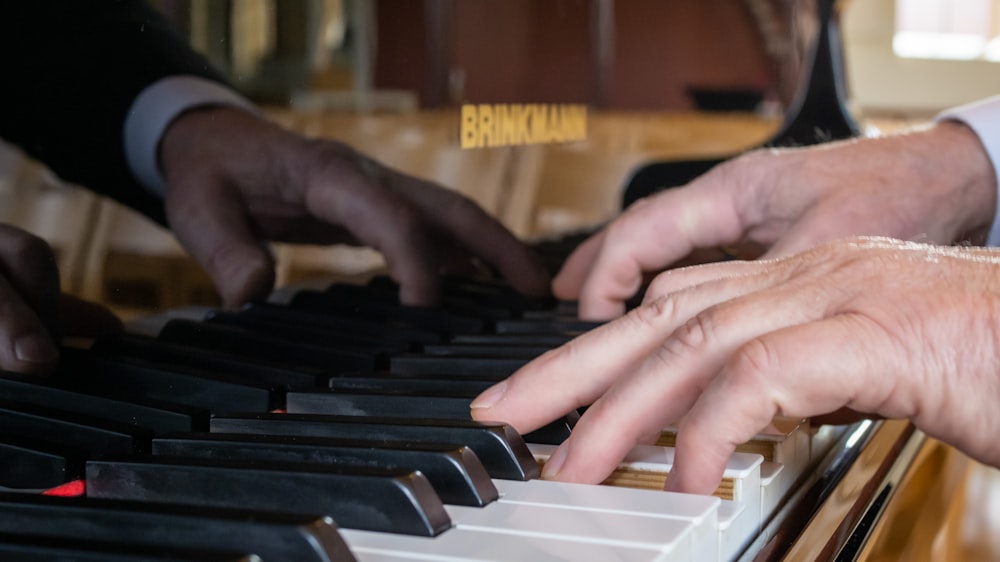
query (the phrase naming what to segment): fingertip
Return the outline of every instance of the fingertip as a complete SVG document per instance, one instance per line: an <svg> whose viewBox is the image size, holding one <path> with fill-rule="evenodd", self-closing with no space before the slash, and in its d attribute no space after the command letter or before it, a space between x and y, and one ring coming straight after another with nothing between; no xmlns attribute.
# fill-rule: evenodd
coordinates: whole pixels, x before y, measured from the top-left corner
<svg viewBox="0 0 1000 562"><path fill-rule="evenodd" d="M234 256L232 264L223 264L214 271L209 272L215 283L225 306L232 307L239 306L254 300L266 298L273 288L275 281L274 261L265 253L251 250L240 252L241 257Z"/></svg>
<svg viewBox="0 0 1000 562"><path fill-rule="evenodd" d="M40 329L28 331L14 337L10 342L10 354L0 367L5 370L32 375L45 375L52 371L59 359L59 352L48 333Z"/></svg>

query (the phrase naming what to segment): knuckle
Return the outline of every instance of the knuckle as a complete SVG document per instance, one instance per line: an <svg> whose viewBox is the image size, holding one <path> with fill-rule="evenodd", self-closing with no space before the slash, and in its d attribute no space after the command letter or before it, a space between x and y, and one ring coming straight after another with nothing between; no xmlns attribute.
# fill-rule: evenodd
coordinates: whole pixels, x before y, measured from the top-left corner
<svg viewBox="0 0 1000 562"><path fill-rule="evenodd" d="M21 264L31 271L41 274L48 274L56 272L56 256L52 248L41 238L23 231L15 234L11 240L10 259L15 263Z"/></svg>
<svg viewBox="0 0 1000 562"><path fill-rule="evenodd" d="M780 372L780 356L766 340L761 338L756 338L747 342L738 348L731 358L729 364L730 370L734 376L750 382L763 382L775 373Z"/></svg>
<svg viewBox="0 0 1000 562"><path fill-rule="evenodd" d="M666 361L672 357L699 353L706 349L716 339L717 323L714 313L710 310L701 313L689 319L677 329L673 333L659 349L657 354L661 360Z"/></svg>
<svg viewBox="0 0 1000 562"><path fill-rule="evenodd" d="M674 319L679 313L679 302L675 294L669 294L654 299L646 303L631 310L624 318L628 321L638 324L640 328L653 328L665 320L668 321Z"/></svg>

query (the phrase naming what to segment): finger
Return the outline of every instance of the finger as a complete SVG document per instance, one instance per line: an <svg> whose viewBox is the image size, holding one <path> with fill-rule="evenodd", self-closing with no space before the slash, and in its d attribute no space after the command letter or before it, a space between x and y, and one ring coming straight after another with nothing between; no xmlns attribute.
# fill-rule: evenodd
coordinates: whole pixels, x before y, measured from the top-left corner
<svg viewBox="0 0 1000 562"><path fill-rule="evenodd" d="M341 225L361 242L379 250L385 257L389 274L400 286L400 299L404 304L419 305L433 305L438 299L438 269L440 258L439 245L431 238L436 233L429 232L426 224L411 205L384 188L382 183L391 181L385 170L374 163L362 158L344 158L342 154L335 153L316 171L307 176L306 207L313 216L331 223Z"/></svg>
<svg viewBox="0 0 1000 562"><path fill-rule="evenodd" d="M35 313L25 302L19 293L7 280L4 276L0 276L0 369L15 372L34 374L44 374L50 371L58 361L58 352L52 340L52 336Z"/></svg>
<svg viewBox="0 0 1000 562"><path fill-rule="evenodd" d="M562 467L547 464L545 477L592 483L602 481L635 444L643 443L645 438L680 420L734 352L751 339L786 326L812 321L826 313L826 306L819 306L813 288L806 286L797 288L782 284L727 301L706 309L675 330L631 375L622 379L586 411L577 424L569 440ZM684 302L692 298L707 298L701 295L716 295L716 288L742 293L743 279L709 282L695 290L677 292L669 300ZM746 280L766 285L771 281L767 275Z"/></svg>
<svg viewBox="0 0 1000 562"><path fill-rule="evenodd" d="M714 247L738 241L740 234L740 220L729 199L723 196L719 189L709 189L703 184L664 192L639 205L633 205L624 215L607 227L607 231L589 274L581 289L579 312L581 318L598 320L611 318L623 314L625 301L634 296L640 287L643 271L656 271L689 254L696 248Z"/></svg>
<svg viewBox="0 0 1000 562"><path fill-rule="evenodd" d="M878 364L892 346L877 328L853 315L838 315L830 318L767 333L747 343L729 361L687 414L679 427L675 463L666 485L669 490L708 494L717 487L727 461L737 445L747 441L770 423L774 416L807 417L839 411L844 406L863 412L875 412L896 390L891 371L883 370L889 366ZM867 375L877 372L882 373L875 378ZM906 415L902 410L893 413Z"/></svg>
<svg viewBox="0 0 1000 562"><path fill-rule="evenodd" d="M487 390L473 402L473 417L482 420L496 420L508 422L522 432L531 431L580 406L591 404L618 380L630 374L692 317L713 306L772 285L779 276L770 272L754 277L721 279L668 295L638 307L625 316L588 332L562 347L552 351L525 366L507 380Z"/></svg>
<svg viewBox="0 0 1000 562"><path fill-rule="evenodd" d="M484 421L502 421L510 424L522 433L527 433L579 407L590 404L600 396L620 377L641 361L657 345L676 322L669 313L658 314L649 307L642 310L637 309L625 317L590 331L559 348L543 355L519 370L515 374L480 394L471 404L472 418Z"/></svg>
<svg viewBox="0 0 1000 562"><path fill-rule="evenodd" d="M264 298L274 286L274 261L265 245L257 237L251 227L244 202L237 189L223 183L221 179L208 178L200 185L185 185L182 195L175 195L179 191L172 184L167 196L167 215L172 229L181 243L210 276L226 305L235 306L257 298Z"/></svg>
<svg viewBox="0 0 1000 562"><path fill-rule="evenodd" d="M433 184L391 172L402 188L399 192L418 208L445 234L447 239L461 243L472 256L477 256L496 267L513 288L525 294L542 296L549 293L549 276L539 257L520 241L504 226L471 200L454 192Z"/></svg>
<svg viewBox="0 0 1000 562"><path fill-rule="evenodd" d="M607 229L603 229L586 240L575 249L565 261L552 283L553 294L561 300L574 301L578 300L582 287L591 268L593 262L600 250Z"/></svg>
<svg viewBox="0 0 1000 562"><path fill-rule="evenodd" d="M59 274L55 256L50 246L40 238L12 226L0 224L0 276L6 277L7 282L18 297L38 318L52 337L59 337L58 314L58 299L61 292Z"/></svg>

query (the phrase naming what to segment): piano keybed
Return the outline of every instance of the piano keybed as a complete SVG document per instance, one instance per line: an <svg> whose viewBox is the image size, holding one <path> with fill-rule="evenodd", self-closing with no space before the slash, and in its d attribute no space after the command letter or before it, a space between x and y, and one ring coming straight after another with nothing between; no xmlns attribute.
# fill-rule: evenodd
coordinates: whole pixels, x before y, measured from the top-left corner
<svg viewBox="0 0 1000 562"><path fill-rule="evenodd" d="M417 309L396 305L393 285L379 278L364 287L335 284L326 290L277 293L274 300L231 312L190 309L140 321L122 338L64 350L63 367L46 381L11 375L0 379L0 458L5 459L0 484L10 491L0 495L0 552L4 559L46 559L30 552L67 552L81 560L533 560L726 560L738 558L757 539L772 515L839 437L839 431L784 419L732 457L716 496L681 495L661 491L673 457L668 427L657 445L637 447L604 486L539 481L539 466L572 429L573 415L523 437L506 425L471 422L468 404L479 392L540 353L594 326L576 320L567 305L516 296L503 286L450 279L441 309ZM55 498L38 492L76 480L84 482L83 497Z"/></svg>

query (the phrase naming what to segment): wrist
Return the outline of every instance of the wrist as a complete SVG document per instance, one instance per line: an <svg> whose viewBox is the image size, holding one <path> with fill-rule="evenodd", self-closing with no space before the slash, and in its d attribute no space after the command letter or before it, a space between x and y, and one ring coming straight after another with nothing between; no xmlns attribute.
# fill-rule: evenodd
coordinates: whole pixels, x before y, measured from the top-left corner
<svg viewBox="0 0 1000 562"><path fill-rule="evenodd" d="M962 121L943 120L916 134L923 138L918 150L911 153L911 167L924 178L934 178L931 184L949 189L947 204L952 206L956 224L956 230L960 241L968 241L968 237L983 241L995 218L997 206L997 178L991 158L976 132Z"/></svg>

